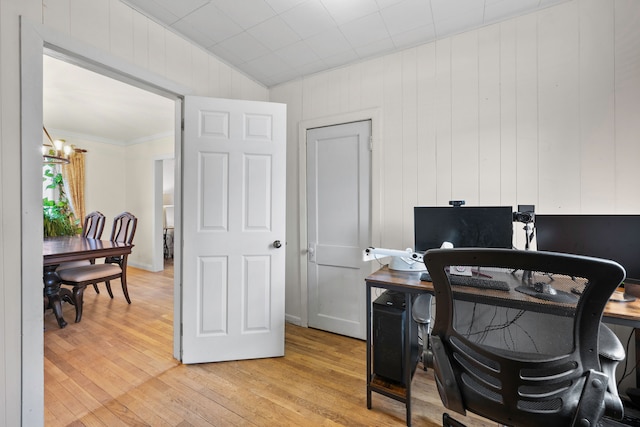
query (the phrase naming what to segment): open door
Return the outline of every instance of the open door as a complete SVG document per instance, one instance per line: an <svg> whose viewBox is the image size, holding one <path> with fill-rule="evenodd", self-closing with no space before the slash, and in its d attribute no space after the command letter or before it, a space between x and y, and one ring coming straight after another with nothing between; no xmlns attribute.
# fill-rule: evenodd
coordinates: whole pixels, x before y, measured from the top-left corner
<svg viewBox="0 0 640 427"><path fill-rule="evenodd" d="M282 104L196 97L186 97L184 104L183 170L182 331L182 363L195 363L284 356L285 244L286 113L286 106Z"/></svg>

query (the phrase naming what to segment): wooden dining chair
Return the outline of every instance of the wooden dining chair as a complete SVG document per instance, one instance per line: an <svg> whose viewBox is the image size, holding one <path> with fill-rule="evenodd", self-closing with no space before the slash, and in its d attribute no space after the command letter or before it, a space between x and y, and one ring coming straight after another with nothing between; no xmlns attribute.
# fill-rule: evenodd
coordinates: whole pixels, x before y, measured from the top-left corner
<svg viewBox="0 0 640 427"><path fill-rule="evenodd" d="M124 212L114 218L114 220L110 240L121 243L132 244L137 225L137 218L129 212ZM129 304L131 303L127 288L126 275L126 268L127 256L117 256L115 257L107 257L105 260L105 264L115 264L121 267L122 272L121 281L124 296ZM107 279L105 282L107 290L111 298L113 299L113 295L110 284L111 279Z"/></svg>
<svg viewBox="0 0 640 427"><path fill-rule="evenodd" d="M72 301L75 306L76 312L76 323L81 320L83 308L83 297L85 288L89 285L96 287L99 283L105 282L110 297L114 298L109 281L120 278L124 295L129 305L131 302L128 292L126 276L127 262L128 255L121 255L123 256L106 257L104 263L93 264L61 270L58 274L61 280L60 284L72 287ZM137 224L137 218L129 212L125 212L114 218L110 240L116 242L132 244Z"/></svg>
<svg viewBox="0 0 640 427"><path fill-rule="evenodd" d="M105 217L100 211L93 211L85 216L81 236L84 237L94 239L100 239L102 235L105 224ZM88 260L68 262L60 264L56 269L57 272L65 269L83 266L96 263L94 259Z"/></svg>

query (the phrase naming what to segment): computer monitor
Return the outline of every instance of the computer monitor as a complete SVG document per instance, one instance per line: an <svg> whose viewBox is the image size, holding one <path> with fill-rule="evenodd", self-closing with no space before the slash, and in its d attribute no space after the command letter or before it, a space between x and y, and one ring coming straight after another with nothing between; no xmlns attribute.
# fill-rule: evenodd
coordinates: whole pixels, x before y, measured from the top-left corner
<svg viewBox="0 0 640 427"><path fill-rule="evenodd" d="M537 214L535 220L537 250L561 252L615 260L625 268L627 275L626 283L640 284L640 215L617 215L613 214L589 215L543 215Z"/></svg>
<svg viewBox="0 0 640 427"><path fill-rule="evenodd" d="M513 248L513 212L511 206L485 206L435 207L421 206L414 209L415 252L422 252L435 248L440 248L444 242L450 242L455 247Z"/></svg>

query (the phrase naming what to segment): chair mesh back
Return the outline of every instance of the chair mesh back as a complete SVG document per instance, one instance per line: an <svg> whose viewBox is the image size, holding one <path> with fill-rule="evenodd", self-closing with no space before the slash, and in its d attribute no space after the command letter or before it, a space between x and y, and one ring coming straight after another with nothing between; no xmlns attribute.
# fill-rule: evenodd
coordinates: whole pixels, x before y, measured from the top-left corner
<svg viewBox="0 0 640 427"><path fill-rule="evenodd" d="M612 292L624 277L624 270L615 263L567 255L509 250L493 250L456 249L428 251L424 259L433 279L436 292L436 319L432 335L439 336L445 347L448 359L445 363L450 363L466 409L507 425L569 426L584 384L585 370L600 369L598 357L598 333L602 310ZM456 271L456 266L470 266L475 278L504 281L509 285L509 291L450 285L451 272ZM450 400L444 378L437 380L444 403Z"/></svg>

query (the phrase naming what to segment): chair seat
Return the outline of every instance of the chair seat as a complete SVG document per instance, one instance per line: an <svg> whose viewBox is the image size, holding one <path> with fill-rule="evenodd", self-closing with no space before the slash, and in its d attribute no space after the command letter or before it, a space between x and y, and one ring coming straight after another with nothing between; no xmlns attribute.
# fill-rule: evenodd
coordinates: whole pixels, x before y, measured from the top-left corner
<svg viewBox="0 0 640 427"><path fill-rule="evenodd" d="M86 281L96 280L107 277L121 274L122 270L120 266L116 264L92 264L73 268L64 269L57 272L63 282L88 282Z"/></svg>

